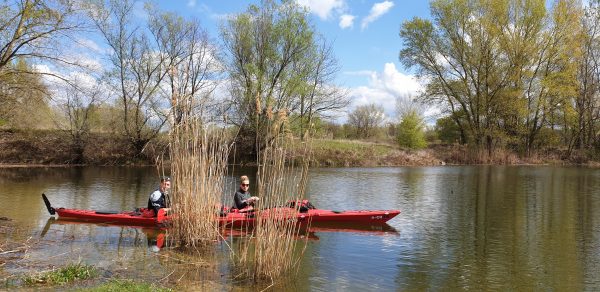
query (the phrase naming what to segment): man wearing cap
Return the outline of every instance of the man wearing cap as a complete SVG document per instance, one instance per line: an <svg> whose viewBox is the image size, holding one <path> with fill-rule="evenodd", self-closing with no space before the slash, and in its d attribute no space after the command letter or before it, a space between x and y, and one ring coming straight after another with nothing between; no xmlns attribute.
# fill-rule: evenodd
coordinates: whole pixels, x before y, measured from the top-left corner
<svg viewBox="0 0 600 292"><path fill-rule="evenodd" d="M148 202L148 209L153 209L155 216L158 214L158 210L165 207L167 212L168 208L166 208L167 203L167 197L171 184L171 179L168 177L161 177L160 184L158 189L151 193Z"/></svg>
<svg viewBox="0 0 600 292"><path fill-rule="evenodd" d="M240 179L240 187L238 191L234 195L234 208L238 209L242 209L253 206L255 202L259 200L259 198L251 195L249 191L249 181L248 177L244 175Z"/></svg>

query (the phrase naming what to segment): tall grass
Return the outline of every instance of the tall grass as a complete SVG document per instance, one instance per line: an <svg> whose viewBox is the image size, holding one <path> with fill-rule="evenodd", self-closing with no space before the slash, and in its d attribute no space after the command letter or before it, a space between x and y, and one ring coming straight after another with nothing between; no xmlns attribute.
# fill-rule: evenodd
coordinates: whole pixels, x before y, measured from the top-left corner
<svg viewBox="0 0 600 292"><path fill-rule="evenodd" d="M201 242L211 241L217 238L219 234L217 216L221 195L224 190L224 180L227 170L227 161L229 150L224 133L217 129L209 129L197 117L182 123L173 129L171 136L171 171L174 182L172 193L172 208L175 215L173 221L172 236L185 245L194 246Z"/></svg>
<svg viewBox="0 0 600 292"><path fill-rule="evenodd" d="M177 244L194 247L202 246L217 239L219 235L218 215L220 210L219 206L224 188L224 179L227 174L227 161L230 148L225 130L205 124L199 117L188 116L172 128L170 134L170 145L171 175L173 182L172 191L170 195L173 216L170 237Z"/></svg>
<svg viewBox="0 0 600 292"><path fill-rule="evenodd" d="M255 282L259 282L263 280L274 280L292 271L296 267L303 253L303 248L300 253L294 252L299 248L298 244L303 243L305 248L306 241L302 242L297 239L301 228L298 222L297 209L287 207L290 201L296 201L303 198L307 181L309 154L300 165L294 164L292 157L293 146L291 137L287 135L285 130L287 118L282 110L275 119L270 119L268 134L264 137L265 147L259 151L258 160L257 188L260 199L255 207L258 211L255 216L254 237L243 245L236 262L242 269L242 273ZM310 141L303 146L310 147Z"/></svg>

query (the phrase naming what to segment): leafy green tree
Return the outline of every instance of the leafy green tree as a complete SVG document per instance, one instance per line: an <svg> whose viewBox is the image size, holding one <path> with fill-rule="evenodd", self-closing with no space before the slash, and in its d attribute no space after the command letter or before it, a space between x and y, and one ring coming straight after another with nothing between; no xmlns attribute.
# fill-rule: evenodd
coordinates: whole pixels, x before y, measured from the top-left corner
<svg viewBox="0 0 600 292"><path fill-rule="evenodd" d="M425 138L424 127L424 123L422 118L416 110L411 110L403 114L400 124L398 126L397 133L398 131L397 140L398 144L402 147L405 147L411 149L421 149L426 147L427 145Z"/></svg>
<svg viewBox="0 0 600 292"><path fill-rule="evenodd" d="M333 73L337 70L328 46L318 44L319 37L314 28L308 21L308 12L293 1L285 1L279 4L272 0L263 0L259 5L250 5L246 11L230 19L222 26L221 35L227 55L226 67L230 80L231 110L230 121L240 127L237 144L242 150L237 152L254 157L272 136L268 135L277 113L297 114L301 118L299 130L303 130L320 111L325 112L343 107L344 96L330 87L328 83Z"/></svg>
<svg viewBox="0 0 600 292"><path fill-rule="evenodd" d="M49 90L42 80L41 75L35 74L7 74L0 76L0 123L6 127L18 129L36 129L51 128L53 123L51 121L53 113L48 103L49 97ZM29 72L33 71L32 66L24 59L18 59L14 64L10 64L4 69L15 72Z"/></svg>
<svg viewBox="0 0 600 292"><path fill-rule="evenodd" d="M552 114L559 110L564 114L573 111L565 107L571 104L564 99L574 95L576 86L576 58L579 54L579 19L582 12L576 1L567 0L557 1L548 13L545 0L522 1L512 0L488 1L474 0L436 0L431 2L432 20L416 18L403 24L399 33L405 44L399 56L405 66L417 69L417 73L428 81L423 99L440 105L451 115L470 145L477 148L480 160L492 156L496 147L505 147L515 136L528 155L532 151L540 129L548 124Z"/></svg>
<svg viewBox="0 0 600 292"><path fill-rule="evenodd" d="M435 130L440 140L445 143L458 143L462 142L461 137L460 130L457 124L453 118L449 116L440 118L436 121Z"/></svg>

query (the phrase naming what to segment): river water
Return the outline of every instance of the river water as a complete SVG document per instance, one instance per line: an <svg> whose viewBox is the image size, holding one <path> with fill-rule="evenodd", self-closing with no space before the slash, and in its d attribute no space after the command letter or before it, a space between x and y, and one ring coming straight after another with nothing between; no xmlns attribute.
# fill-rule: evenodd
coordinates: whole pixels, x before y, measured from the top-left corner
<svg viewBox="0 0 600 292"><path fill-rule="evenodd" d="M338 291L493 290L600 291L600 169L536 166L441 166L436 167L364 168L333 168L311 169L308 197L318 208L339 210L362 209L399 209L403 212L383 226L338 226L316 229L307 236L305 253L296 276L278 283L275 287L301 291ZM46 270L72 262L80 262L100 267L104 277L139 279L151 282L178 282L181 287L203 290L250 290L266 288L250 286L238 280L228 264L213 266L209 261L228 262L230 241L218 242L213 256L194 258L157 246L158 230L84 223L77 224L51 219L40 197L45 192L54 206L108 210L127 210L146 205L149 193L156 188L157 171L153 168L105 167L79 168L0 168L0 217L8 217L22 231L8 233L9 239L29 239L31 246L25 257L0 266L0 275L17 275L35 270ZM233 169L234 176L253 170Z"/></svg>

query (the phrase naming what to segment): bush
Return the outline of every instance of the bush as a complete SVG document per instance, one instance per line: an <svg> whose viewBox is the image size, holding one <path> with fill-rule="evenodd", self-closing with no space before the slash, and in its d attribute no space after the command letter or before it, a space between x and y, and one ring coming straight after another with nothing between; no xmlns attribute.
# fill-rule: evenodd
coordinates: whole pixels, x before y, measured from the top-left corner
<svg viewBox="0 0 600 292"><path fill-rule="evenodd" d="M425 140L423 121L416 111L410 111L403 115L402 120L397 129L398 133L397 139L398 143L401 147L405 147L411 149L421 149L426 147L427 143Z"/></svg>

